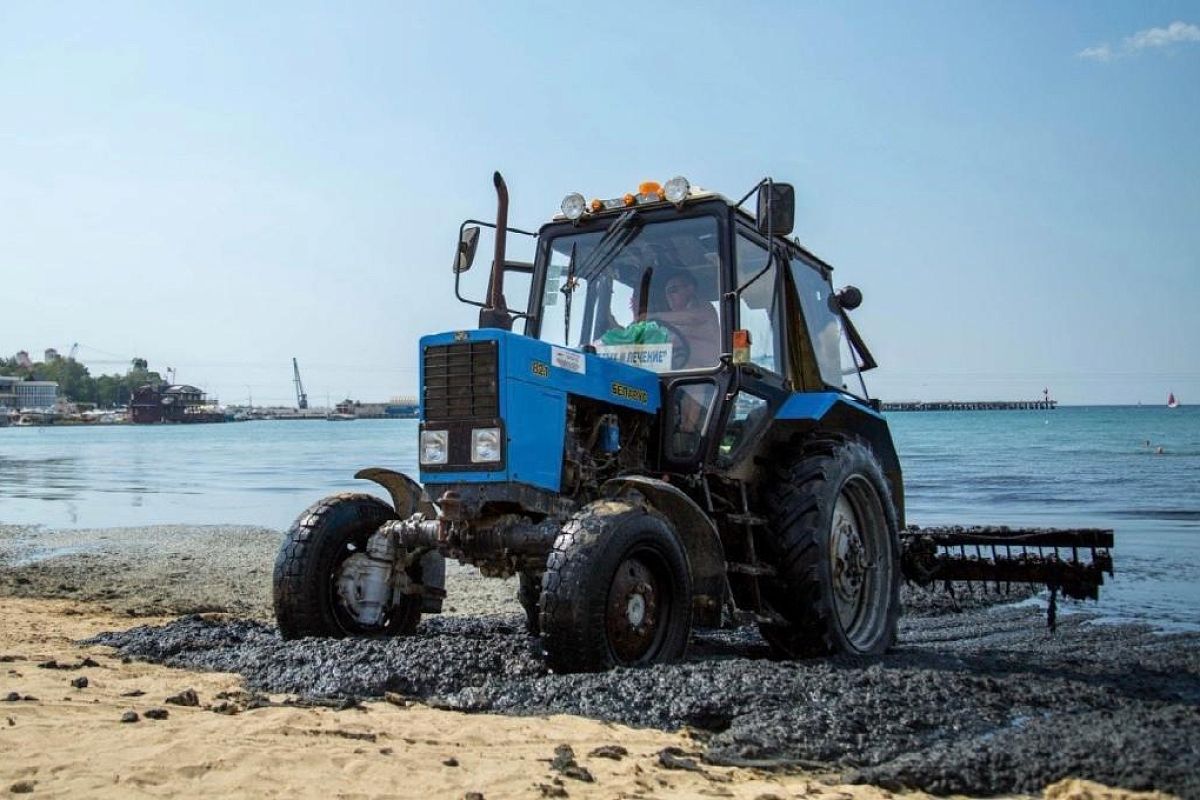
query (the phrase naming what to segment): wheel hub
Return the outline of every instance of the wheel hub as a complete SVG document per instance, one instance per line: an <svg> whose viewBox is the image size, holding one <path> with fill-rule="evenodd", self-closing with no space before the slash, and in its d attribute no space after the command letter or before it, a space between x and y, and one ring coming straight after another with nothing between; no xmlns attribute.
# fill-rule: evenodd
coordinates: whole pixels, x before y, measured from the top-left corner
<svg viewBox="0 0 1200 800"><path fill-rule="evenodd" d="M617 570L610 588L606 616L606 629L610 645L618 660L623 663L634 663L646 654L654 644L660 624L660 591L653 573L640 559L631 558L622 562Z"/></svg>
<svg viewBox="0 0 1200 800"><path fill-rule="evenodd" d="M382 623L392 599L392 588L390 584L391 564L372 558L361 552L356 552L344 560L338 568L335 577L338 599L344 610L356 623L365 627L376 627Z"/></svg>
<svg viewBox="0 0 1200 800"><path fill-rule="evenodd" d="M636 593L629 596L626 609L626 615L629 625L634 628L641 626L646 616L646 603L644 595Z"/></svg>
<svg viewBox="0 0 1200 800"><path fill-rule="evenodd" d="M840 604L846 604L852 613L860 598L868 569L867 553L853 508L845 496L839 496L834 511L830 551L833 586Z"/></svg>

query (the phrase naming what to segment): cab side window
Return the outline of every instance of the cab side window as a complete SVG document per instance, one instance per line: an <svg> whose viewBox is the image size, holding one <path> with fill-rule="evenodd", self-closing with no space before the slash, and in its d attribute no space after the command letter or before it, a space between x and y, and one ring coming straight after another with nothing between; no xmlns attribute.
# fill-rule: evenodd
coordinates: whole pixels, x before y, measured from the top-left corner
<svg viewBox="0 0 1200 800"><path fill-rule="evenodd" d="M832 298L833 292L829 280L820 273L817 268L800 258L793 257L790 263L791 270L822 381L829 386L841 387L843 383L841 345L844 340L840 317L837 312Z"/></svg>
<svg viewBox="0 0 1200 800"><path fill-rule="evenodd" d="M739 287L759 275L742 293L739 300L739 327L750 332L750 361L763 368L780 374L784 372L780 342L781 320L780 294L776 289L779 258L775 259L770 268L764 274L763 269L768 263L768 255L766 248L740 232L736 241L737 279Z"/></svg>

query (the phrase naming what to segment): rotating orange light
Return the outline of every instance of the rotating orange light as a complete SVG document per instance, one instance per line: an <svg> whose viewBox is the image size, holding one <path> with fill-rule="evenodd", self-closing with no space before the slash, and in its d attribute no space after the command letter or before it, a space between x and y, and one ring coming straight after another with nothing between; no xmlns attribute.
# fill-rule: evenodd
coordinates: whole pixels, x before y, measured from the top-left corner
<svg viewBox="0 0 1200 800"><path fill-rule="evenodd" d="M646 181L639 184L638 193L644 196L648 196L653 195L661 197L662 193L661 185L657 182L653 181Z"/></svg>

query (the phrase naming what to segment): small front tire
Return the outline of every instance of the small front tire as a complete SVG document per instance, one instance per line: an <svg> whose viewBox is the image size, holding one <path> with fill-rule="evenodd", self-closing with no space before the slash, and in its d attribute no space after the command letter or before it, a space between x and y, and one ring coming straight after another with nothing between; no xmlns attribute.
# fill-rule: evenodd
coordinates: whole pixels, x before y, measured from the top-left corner
<svg viewBox="0 0 1200 800"><path fill-rule="evenodd" d="M389 636L412 633L420 620L422 602L420 595L406 595L391 607L378 626L365 626L358 622L339 595L338 584L342 566L349 558L364 551L368 538L384 523L397 517L390 505L371 495L359 493L343 493L320 500L300 515L287 533L274 567L273 584L274 611L281 635L285 640L311 636L337 638L352 636Z"/></svg>

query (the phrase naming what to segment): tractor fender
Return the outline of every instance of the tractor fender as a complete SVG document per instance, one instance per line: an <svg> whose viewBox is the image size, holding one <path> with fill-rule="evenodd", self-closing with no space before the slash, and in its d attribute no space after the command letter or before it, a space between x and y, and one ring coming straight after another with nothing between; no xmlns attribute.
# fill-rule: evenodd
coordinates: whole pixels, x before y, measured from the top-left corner
<svg viewBox="0 0 1200 800"><path fill-rule="evenodd" d="M394 508L399 518L404 519L418 512L430 518L436 517L436 510L420 485L407 475L386 468L372 467L363 469L355 473L354 478L369 480L378 484L388 491L392 499Z"/></svg>
<svg viewBox="0 0 1200 800"><path fill-rule="evenodd" d="M667 482L646 476L625 476L607 481L601 488L602 495L614 499L630 499L630 495L640 495L645 502L668 518L676 531L687 554L693 582L693 613L696 624L702 627L719 627L727 583L725 560L721 541L714 523L699 505L678 488Z"/></svg>
<svg viewBox="0 0 1200 800"><path fill-rule="evenodd" d="M886 418L879 412L855 398L841 393L798 393L789 398L779 410L774 418L768 444L780 443L795 434L806 435L816 432L831 432L852 436L864 441L871 449L880 463L891 490L892 498L901 529L905 524L905 498L901 467Z"/></svg>
<svg viewBox="0 0 1200 800"><path fill-rule="evenodd" d="M407 475L385 468L373 467L360 470L353 475L357 479L371 480L387 490L392 499L395 512L400 519L405 519L418 512L427 518L436 518L437 511L419 484ZM423 613L440 613L445 592L445 559L441 553L432 550L420 558L422 582L429 589L423 597L422 608Z"/></svg>

